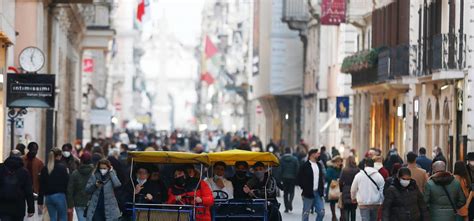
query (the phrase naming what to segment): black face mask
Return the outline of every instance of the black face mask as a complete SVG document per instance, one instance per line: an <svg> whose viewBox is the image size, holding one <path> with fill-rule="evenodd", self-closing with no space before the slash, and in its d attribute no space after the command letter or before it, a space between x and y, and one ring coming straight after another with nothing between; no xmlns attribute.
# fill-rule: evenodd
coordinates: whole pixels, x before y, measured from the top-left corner
<svg viewBox="0 0 474 221"><path fill-rule="evenodd" d="M243 177L246 176L247 172L245 171L236 171L236 175L239 177Z"/></svg>
<svg viewBox="0 0 474 221"><path fill-rule="evenodd" d="M185 177L181 176L182 177L175 178L174 181L176 186L183 187L185 186Z"/></svg>
<svg viewBox="0 0 474 221"><path fill-rule="evenodd" d="M28 152L27 154L27 158L30 159L32 159L36 157L37 153L35 152Z"/></svg>

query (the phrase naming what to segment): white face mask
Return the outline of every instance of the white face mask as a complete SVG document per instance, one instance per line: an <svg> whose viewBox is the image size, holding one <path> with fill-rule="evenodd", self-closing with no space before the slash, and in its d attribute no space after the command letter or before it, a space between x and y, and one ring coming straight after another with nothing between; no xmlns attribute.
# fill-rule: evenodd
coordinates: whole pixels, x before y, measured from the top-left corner
<svg viewBox="0 0 474 221"><path fill-rule="evenodd" d="M383 164L378 162L376 163L374 163L374 169L378 170L377 171L381 169L383 166Z"/></svg>
<svg viewBox="0 0 474 221"><path fill-rule="evenodd" d="M405 180L401 179L400 182L401 186L404 187L408 187L410 183L410 180Z"/></svg>
<svg viewBox="0 0 474 221"><path fill-rule="evenodd" d="M138 179L137 180L137 181L139 185L143 185L147 180L148 179L142 179L144 180Z"/></svg>
<svg viewBox="0 0 474 221"><path fill-rule="evenodd" d="M100 173L103 175L107 174L108 170L109 169L100 169Z"/></svg>
<svg viewBox="0 0 474 221"><path fill-rule="evenodd" d="M433 151L432 153L432 157L435 158L437 156L436 152Z"/></svg>
<svg viewBox="0 0 474 221"><path fill-rule="evenodd" d="M72 154L68 151L63 151L63 153L62 153L65 158L69 158L71 155Z"/></svg>
<svg viewBox="0 0 474 221"><path fill-rule="evenodd" d="M469 165L472 166L474 166L474 161L469 161Z"/></svg>

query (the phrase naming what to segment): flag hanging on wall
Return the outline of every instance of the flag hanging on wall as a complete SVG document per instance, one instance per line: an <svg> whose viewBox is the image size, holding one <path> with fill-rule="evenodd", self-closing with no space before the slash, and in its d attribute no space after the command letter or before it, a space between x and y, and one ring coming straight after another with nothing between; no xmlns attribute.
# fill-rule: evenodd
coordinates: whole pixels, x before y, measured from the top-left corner
<svg viewBox="0 0 474 221"><path fill-rule="evenodd" d="M217 52L218 51L214 44L212 42L210 38L208 37L210 36L206 36L205 48L205 52L206 58L210 58L214 56Z"/></svg>

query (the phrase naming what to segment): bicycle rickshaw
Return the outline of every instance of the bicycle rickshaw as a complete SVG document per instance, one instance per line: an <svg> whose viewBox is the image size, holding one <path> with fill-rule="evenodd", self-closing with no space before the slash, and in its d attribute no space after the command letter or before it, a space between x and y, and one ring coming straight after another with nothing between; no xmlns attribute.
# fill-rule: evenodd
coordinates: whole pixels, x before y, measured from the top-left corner
<svg viewBox="0 0 474 221"><path fill-rule="evenodd" d="M224 220L228 221L235 220L260 220L267 221L269 214L269 207L272 206L267 196L266 185L265 186L265 199L251 199L247 200L227 199L229 197L223 197L223 199L215 199L212 211L214 221ZM210 166L219 161L223 162L229 166L234 166L237 161L244 161L253 166L256 162L261 162L265 164L270 174L271 172L271 167L279 166L279 161L276 156L269 152L254 152L242 150L231 150L227 151L211 153L207 154ZM224 193L221 191L215 191L213 192Z"/></svg>
<svg viewBox="0 0 474 221"><path fill-rule="evenodd" d="M192 205L155 204L151 204L137 203L135 193L133 196L133 200L130 204L128 209L132 211L132 220L137 221L151 220L170 221L196 221L196 208L203 208L202 206ZM135 163L167 164L199 164L201 168L200 173L201 173L199 182L204 182L202 179L203 166L209 164L208 157L206 154L197 154L185 152L171 152L165 151L137 152L129 152L129 157L131 161L130 178L133 182L133 174ZM194 196L196 196L196 188ZM133 187L134 191L135 187Z"/></svg>

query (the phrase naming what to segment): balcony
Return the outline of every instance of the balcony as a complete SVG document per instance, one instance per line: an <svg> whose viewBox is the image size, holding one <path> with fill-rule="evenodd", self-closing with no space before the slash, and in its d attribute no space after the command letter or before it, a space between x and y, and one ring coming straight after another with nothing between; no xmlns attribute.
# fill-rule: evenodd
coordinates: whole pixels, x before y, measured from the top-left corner
<svg viewBox="0 0 474 221"><path fill-rule="evenodd" d="M431 68L432 72L437 72L445 70L463 70L466 66L466 52L465 48L466 42L466 34L461 37L457 34L439 34L432 37L432 42L430 50L431 54Z"/></svg>
<svg viewBox="0 0 474 221"><path fill-rule="evenodd" d="M394 79L403 76L409 75L409 46L404 44L403 45L399 45L393 48L386 48L381 51L378 57L378 62L377 71L378 81L384 81Z"/></svg>

